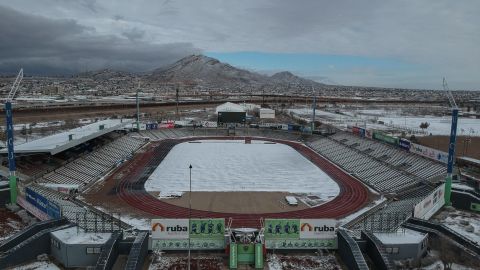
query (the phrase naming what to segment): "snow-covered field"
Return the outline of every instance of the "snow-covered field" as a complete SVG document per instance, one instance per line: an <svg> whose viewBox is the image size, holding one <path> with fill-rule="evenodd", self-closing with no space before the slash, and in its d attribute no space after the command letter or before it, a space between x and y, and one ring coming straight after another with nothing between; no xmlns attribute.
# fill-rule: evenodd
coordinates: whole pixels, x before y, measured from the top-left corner
<svg viewBox="0 0 480 270"><path fill-rule="evenodd" d="M339 194L339 186L326 174L295 150L287 145L266 143L262 141L252 141L252 144L244 144L244 141L220 141L200 141L200 143L182 143L175 146L148 179L145 185L146 191L158 191L162 194L166 195L177 192L184 192L189 190L189 165L193 165L192 174L192 191L274 191L315 194L323 199L333 198Z"/></svg>

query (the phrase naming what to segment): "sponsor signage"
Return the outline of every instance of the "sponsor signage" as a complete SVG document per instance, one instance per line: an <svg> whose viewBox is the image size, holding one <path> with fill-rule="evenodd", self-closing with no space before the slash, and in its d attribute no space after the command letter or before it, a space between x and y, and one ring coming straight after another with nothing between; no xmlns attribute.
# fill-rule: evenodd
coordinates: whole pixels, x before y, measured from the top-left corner
<svg viewBox="0 0 480 270"><path fill-rule="evenodd" d="M162 250L184 250L188 249L188 245L189 241L188 239L152 239L152 248L153 250L157 249ZM225 239L220 240L204 239L190 239L190 243L191 249L196 250L210 250L225 249Z"/></svg>
<svg viewBox="0 0 480 270"><path fill-rule="evenodd" d="M380 132L373 132L373 138L390 144L397 145L398 145L398 143L399 139L395 137L389 136Z"/></svg>
<svg viewBox="0 0 480 270"><path fill-rule="evenodd" d="M47 214L41 211L36 207L30 203L25 199L19 196L17 198L17 204L19 204L21 206L31 214L42 221L49 220L50 218Z"/></svg>
<svg viewBox="0 0 480 270"><path fill-rule="evenodd" d="M190 234L191 238L204 239L224 239L225 229L224 219L191 219L190 226L191 229Z"/></svg>
<svg viewBox="0 0 480 270"><path fill-rule="evenodd" d="M364 138L366 135L366 130L363 128L359 128L359 133L360 137Z"/></svg>
<svg viewBox="0 0 480 270"><path fill-rule="evenodd" d="M28 187L26 188L25 189L25 193L26 201L44 213L53 218L60 218L61 216L61 208L54 202L50 201L43 196L34 191Z"/></svg>
<svg viewBox="0 0 480 270"><path fill-rule="evenodd" d="M337 249L336 226L336 219L266 219L264 234L266 247L270 249L316 249L320 248L333 249Z"/></svg>
<svg viewBox="0 0 480 270"><path fill-rule="evenodd" d="M400 138L399 143L399 147L404 150L409 151L411 147L411 144L409 140L402 138Z"/></svg>
<svg viewBox="0 0 480 270"><path fill-rule="evenodd" d="M152 239L189 239L189 229L188 231L189 223L189 219L152 219L151 224L152 235Z"/></svg>
<svg viewBox="0 0 480 270"><path fill-rule="evenodd" d="M265 245L267 249L337 249L338 245L336 237L335 239L299 239L298 240L292 239L273 239L265 240Z"/></svg>
<svg viewBox="0 0 480 270"><path fill-rule="evenodd" d="M370 130L366 129L365 132L365 137L372 139L373 134L372 130Z"/></svg>
<svg viewBox="0 0 480 270"><path fill-rule="evenodd" d="M300 219L300 239L328 239L336 237L336 221L333 219Z"/></svg>
<svg viewBox="0 0 480 270"><path fill-rule="evenodd" d="M225 223L224 219L191 219L189 222L189 219L154 219L151 221L152 239L152 249L173 250L182 250L187 249L190 241L190 249L223 249L225 246L225 241L224 237L225 231Z"/></svg>
<svg viewBox="0 0 480 270"><path fill-rule="evenodd" d="M263 269L264 267L263 247L264 246L260 243L256 243L255 246L255 268L258 269Z"/></svg>
<svg viewBox="0 0 480 270"><path fill-rule="evenodd" d="M446 164L448 163L448 153L431 148L421 145L413 143L411 143L410 152L429 158L435 160L439 161Z"/></svg>
<svg viewBox="0 0 480 270"><path fill-rule="evenodd" d="M238 264L237 249L237 245L236 243L232 243L231 245L230 243L229 265L230 269L236 269Z"/></svg>
<svg viewBox="0 0 480 270"><path fill-rule="evenodd" d="M265 239L299 239L300 235L300 219L265 219L265 231L264 233Z"/></svg>
<svg viewBox="0 0 480 270"><path fill-rule="evenodd" d="M415 205L414 210L414 217L427 220L437 212L445 203L444 192L445 194L445 184L442 184L429 195L419 203Z"/></svg>

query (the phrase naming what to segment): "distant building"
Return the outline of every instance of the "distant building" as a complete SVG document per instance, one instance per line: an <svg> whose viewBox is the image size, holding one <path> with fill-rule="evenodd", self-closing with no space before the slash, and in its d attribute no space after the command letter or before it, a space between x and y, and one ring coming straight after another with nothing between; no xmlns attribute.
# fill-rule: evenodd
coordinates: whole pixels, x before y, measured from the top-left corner
<svg viewBox="0 0 480 270"><path fill-rule="evenodd" d="M275 117L275 110L266 108L260 108L259 111L259 118L262 119L274 119Z"/></svg>
<svg viewBox="0 0 480 270"><path fill-rule="evenodd" d="M217 106L216 111L217 117L217 121L219 124L238 123L244 124L246 120L246 110L240 105L229 102Z"/></svg>

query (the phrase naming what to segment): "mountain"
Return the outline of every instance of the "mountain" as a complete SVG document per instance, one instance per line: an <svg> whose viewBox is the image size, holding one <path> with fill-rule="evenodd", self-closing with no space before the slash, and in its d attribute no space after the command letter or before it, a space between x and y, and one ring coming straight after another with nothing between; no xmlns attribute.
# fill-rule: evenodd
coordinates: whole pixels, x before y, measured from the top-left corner
<svg viewBox="0 0 480 270"><path fill-rule="evenodd" d="M150 80L168 82L187 82L212 86L222 87L241 84L265 84L270 82L270 78L267 76L259 74L242 69L237 68L213 58L202 55L190 55L172 64L172 65L154 70L149 77Z"/></svg>
<svg viewBox="0 0 480 270"><path fill-rule="evenodd" d="M297 76L288 71L284 71L282 72L276 73L270 77L275 83L292 84L309 86L307 85L314 85L318 84L317 82Z"/></svg>
<svg viewBox="0 0 480 270"><path fill-rule="evenodd" d="M88 78L92 79L96 81L102 81L111 79L116 78L128 78L135 77L135 74L129 72L119 71L108 69L100 69L102 70L90 71L89 71L77 74L75 77L82 78Z"/></svg>

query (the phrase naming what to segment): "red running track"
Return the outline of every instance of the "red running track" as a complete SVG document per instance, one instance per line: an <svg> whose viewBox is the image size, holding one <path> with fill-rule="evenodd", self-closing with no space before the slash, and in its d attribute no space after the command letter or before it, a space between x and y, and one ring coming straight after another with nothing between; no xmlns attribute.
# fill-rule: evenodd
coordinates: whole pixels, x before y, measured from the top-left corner
<svg viewBox="0 0 480 270"><path fill-rule="evenodd" d="M192 218L232 218L232 227L260 228L260 218L340 218L353 213L362 208L369 201L369 193L367 188L360 182L326 159L321 156L305 145L290 141L259 137L250 137L254 139L285 144L290 146L299 152L331 177L338 185L340 190L339 195L327 203L307 209L276 213L250 214L227 213L198 210L192 209L191 214ZM195 137L163 140L149 151L137 155L130 163L135 162L135 166L126 171L121 171L121 178L116 187L118 196L132 207L162 218L189 218L189 208L173 205L159 200L145 191L143 184L148 176L145 171L159 164L171 148L178 143L197 140L218 139L224 140L239 139L239 137L229 137L213 136L211 137Z"/></svg>

